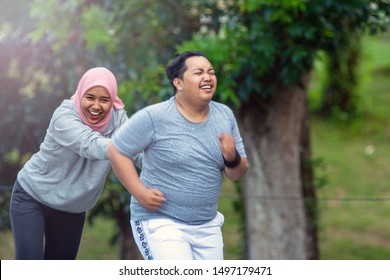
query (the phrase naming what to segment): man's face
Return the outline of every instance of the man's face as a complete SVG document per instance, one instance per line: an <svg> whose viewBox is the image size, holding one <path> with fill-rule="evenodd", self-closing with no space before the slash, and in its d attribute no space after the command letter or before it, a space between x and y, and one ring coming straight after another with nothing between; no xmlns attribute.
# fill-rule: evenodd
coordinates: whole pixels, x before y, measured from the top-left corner
<svg viewBox="0 0 390 280"><path fill-rule="evenodd" d="M206 102L208 103L212 98L215 92L217 84L217 78L214 70L211 64L205 57L199 56L194 56L186 59L187 70L184 72L182 80L177 78L177 89L182 92L186 99L194 101Z"/></svg>

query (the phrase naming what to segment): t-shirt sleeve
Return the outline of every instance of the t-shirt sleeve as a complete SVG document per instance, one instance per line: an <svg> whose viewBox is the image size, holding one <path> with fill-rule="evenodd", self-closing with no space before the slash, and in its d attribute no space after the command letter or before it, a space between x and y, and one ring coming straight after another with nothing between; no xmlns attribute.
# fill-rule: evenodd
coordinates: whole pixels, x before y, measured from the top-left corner
<svg viewBox="0 0 390 280"><path fill-rule="evenodd" d="M246 154L244 145L243 140L240 133L237 121L231 109L229 109L229 114L230 120L232 124L232 134L235 139L236 148L239 153L242 157L246 157Z"/></svg>
<svg viewBox="0 0 390 280"><path fill-rule="evenodd" d="M146 109L142 109L131 116L117 131L112 138L112 142L115 148L121 153L133 159L138 154L143 152L146 148L150 146L154 139L154 132L155 130L150 116Z"/></svg>

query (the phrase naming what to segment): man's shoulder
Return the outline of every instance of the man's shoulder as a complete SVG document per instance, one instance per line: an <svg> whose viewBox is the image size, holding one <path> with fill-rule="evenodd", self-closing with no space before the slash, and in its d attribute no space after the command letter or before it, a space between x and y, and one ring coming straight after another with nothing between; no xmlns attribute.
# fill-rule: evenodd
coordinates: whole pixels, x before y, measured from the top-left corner
<svg viewBox="0 0 390 280"><path fill-rule="evenodd" d="M225 104L215 101L211 101L210 103L210 107L215 110L225 112L223 113L231 114L233 112L231 108Z"/></svg>
<svg viewBox="0 0 390 280"><path fill-rule="evenodd" d="M172 105L172 100L170 99L168 100L163 101L153 104L149 105L142 110L144 110L150 114L152 115L156 115L167 114L167 113Z"/></svg>

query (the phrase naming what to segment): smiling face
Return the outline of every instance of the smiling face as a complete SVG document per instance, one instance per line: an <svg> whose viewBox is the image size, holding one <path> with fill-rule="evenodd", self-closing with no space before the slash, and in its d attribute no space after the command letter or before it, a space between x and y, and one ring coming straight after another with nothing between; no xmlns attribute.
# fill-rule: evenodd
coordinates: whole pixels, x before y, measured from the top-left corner
<svg viewBox="0 0 390 280"><path fill-rule="evenodd" d="M183 74L183 78L177 78L173 81L178 91L181 92L186 101L193 104L197 104L201 103L206 104L211 100L215 92L217 84L217 80L214 69L208 59L204 57L200 56L194 56L187 59L186 62L187 70Z"/></svg>
<svg viewBox="0 0 390 280"><path fill-rule="evenodd" d="M87 121L91 124L96 124L100 122L105 119L105 117L109 114L112 107L112 101L107 91L104 87L97 86L90 89L86 92L82 98L80 103L81 111Z"/></svg>

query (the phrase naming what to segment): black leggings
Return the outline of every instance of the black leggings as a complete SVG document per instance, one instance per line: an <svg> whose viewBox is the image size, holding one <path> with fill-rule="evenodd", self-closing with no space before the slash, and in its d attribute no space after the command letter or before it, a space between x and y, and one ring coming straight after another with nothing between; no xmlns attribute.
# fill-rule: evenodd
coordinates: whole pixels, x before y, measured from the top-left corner
<svg viewBox="0 0 390 280"><path fill-rule="evenodd" d="M79 248L82 232L85 220L85 212L76 214L59 211L46 206L38 202L27 193L16 180L11 198L10 211L11 223L15 247L15 259L22 259L36 260L45 259L64 260L75 259Z"/></svg>

